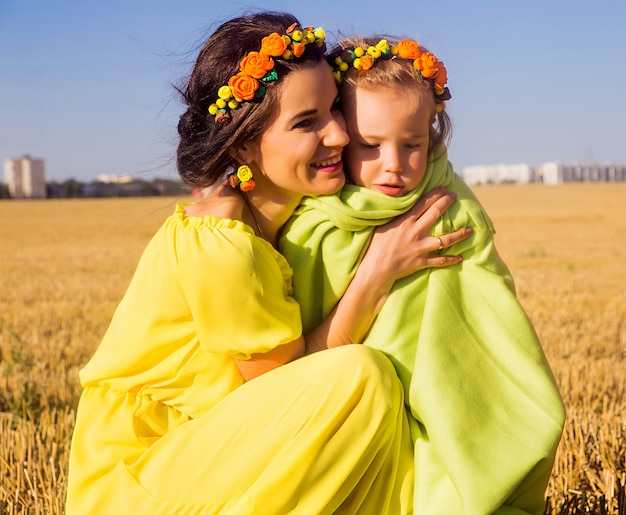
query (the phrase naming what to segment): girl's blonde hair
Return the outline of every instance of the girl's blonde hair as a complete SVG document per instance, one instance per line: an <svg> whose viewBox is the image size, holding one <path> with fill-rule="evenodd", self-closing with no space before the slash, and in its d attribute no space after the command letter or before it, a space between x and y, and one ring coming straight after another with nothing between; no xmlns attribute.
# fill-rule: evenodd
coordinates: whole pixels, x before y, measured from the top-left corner
<svg viewBox="0 0 626 515"><path fill-rule="evenodd" d="M431 81L418 75L410 59L401 58L395 55L388 58L377 59L374 66L367 70L350 67L341 73L342 79L338 86L341 96L347 96L348 92L360 87L375 91L383 90L387 87L394 86L405 88L409 92L414 92L422 98L432 99L433 120L431 126L429 153L433 153L439 147L448 143L452 132L451 120L445 110L436 110L435 93ZM367 48L375 45L383 38L377 37L357 37L342 40L329 52L328 57L331 66L336 67L335 59L348 49L352 50L358 47ZM385 38L391 46L396 45L398 41L391 38Z"/></svg>

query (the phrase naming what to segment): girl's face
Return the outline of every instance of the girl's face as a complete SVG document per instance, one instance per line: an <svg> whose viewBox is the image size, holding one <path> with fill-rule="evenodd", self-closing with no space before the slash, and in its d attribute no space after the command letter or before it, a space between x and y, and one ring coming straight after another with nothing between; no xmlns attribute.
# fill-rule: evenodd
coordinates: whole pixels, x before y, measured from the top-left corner
<svg viewBox="0 0 626 515"><path fill-rule="evenodd" d="M415 91L408 91L405 87L393 86L375 90L358 87L348 93L344 98L344 112L350 141L344 152L347 172L352 183L396 197L405 195L417 187L424 176L427 165L429 145L429 133L434 114L434 101L429 90Z"/></svg>
<svg viewBox="0 0 626 515"><path fill-rule="evenodd" d="M348 142L344 119L338 107L338 92L329 66L324 61L313 67L292 72L285 78L281 87L277 118L258 139L246 145L240 154L253 168L256 185L255 192L274 199L278 202L298 202L305 195L320 195L334 193L342 187L345 181L342 159L343 148Z"/></svg>

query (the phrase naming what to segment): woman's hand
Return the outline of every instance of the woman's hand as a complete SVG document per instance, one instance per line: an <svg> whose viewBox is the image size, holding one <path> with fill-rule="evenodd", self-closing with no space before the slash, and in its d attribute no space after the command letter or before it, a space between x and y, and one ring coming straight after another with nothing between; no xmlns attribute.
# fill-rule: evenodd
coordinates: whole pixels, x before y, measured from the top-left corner
<svg viewBox="0 0 626 515"><path fill-rule="evenodd" d="M440 255L440 251L469 237L472 232L472 228L465 228L452 233L433 236L429 235L433 226L447 209L452 205L456 198L454 193L446 193L444 188L438 188L424 195L411 210L376 230L359 268L372 268L369 272L378 276L382 287L386 289L386 285L392 285L397 280L424 268L435 267L444 267L456 264L462 260L461 256Z"/></svg>
<svg viewBox="0 0 626 515"><path fill-rule="evenodd" d="M468 228L437 237L430 236L431 229L444 212L454 203L455 197L454 193L447 194L443 188L426 193L411 210L376 230L368 248L355 274L346 291L332 313L321 325L306 336L306 354L342 345L360 343L388 296L395 281L419 270L430 267L446 267L457 263L463 259L459 256L443 256L438 254L439 251L470 236L472 231Z"/></svg>

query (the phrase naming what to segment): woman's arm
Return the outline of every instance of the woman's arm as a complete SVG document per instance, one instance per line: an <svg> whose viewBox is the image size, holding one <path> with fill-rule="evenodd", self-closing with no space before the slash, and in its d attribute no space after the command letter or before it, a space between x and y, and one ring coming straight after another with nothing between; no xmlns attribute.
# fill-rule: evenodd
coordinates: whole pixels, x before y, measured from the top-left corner
<svg viewBox="0 0 626 515"><path fill-rule="evenodd" d="M306 348L304 335L291 342L285 344L279 345L266 353L252 354L248 360L236 360L237 367L245 380L248 381L280 366L303 356Z"/></svg>
<svg viewBox="0 0 626 515"><path fill-rule="evenodd" d="M342 345L360 343L377 315L396 280L428 267L443 267L455 264L461 260L461 256L442 256L436 253L441 244L438 238L430 236L430 229L455 200L454 194L446 194L444 189L436 189L423 196L410 211L376 230L355 275L339 303L326 320L317 328L305 336L262 354L252 355L249 360L236 362L245 380L249 380L277 367L307 354ZM463 229L440 237L445 248L470 236L471 229Z"/></svg>
<svg viewBox="0 0 626 515"><path fill-rule="evenodd" d="M462 256L444 256L437 254L440 246L447 247L465 239L471 235L471 229L467 228L437 238L430 236L430 229L455 200L454 193L446 194L444 189L436 189L423 196L410 211L376 230L354 277L337 306L325 321L317 328L306 335L306 354L342 345L360 343L366 334L389 294L395 281L422 269L430 267L444 267L456 264L462 260Z"/></svg>

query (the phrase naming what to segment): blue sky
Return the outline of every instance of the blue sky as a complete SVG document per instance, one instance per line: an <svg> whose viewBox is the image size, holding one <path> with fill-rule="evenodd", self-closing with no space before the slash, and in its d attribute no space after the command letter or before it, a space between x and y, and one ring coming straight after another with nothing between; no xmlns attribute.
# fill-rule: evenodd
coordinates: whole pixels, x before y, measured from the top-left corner
<svg viewBox="0 0 626 515"><path fill-rule="evenodd" d="M47 180L92 180L99 174L131 174L139 178L177 178L173 158L176 145L176 122L182 110L171 85L188 73L195 48L217 23L250 9L260 8L291 11L306 25L323 26L332 38L338 33L389 34L417 39L446 62L452 99L447 106L455 127L449 155L457 170L475 164L527 163L535 166L547 161L626 163L626 1L612 0L442 1L396 0L392 2L320 0L313 1L149 0L0 0L0 159L28 154L45 159Z"/></svg>

